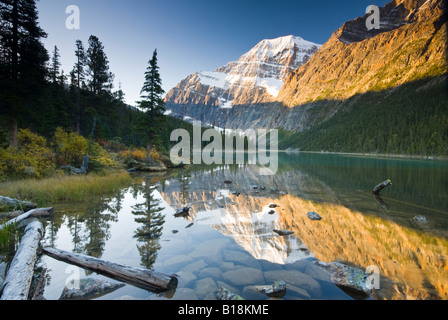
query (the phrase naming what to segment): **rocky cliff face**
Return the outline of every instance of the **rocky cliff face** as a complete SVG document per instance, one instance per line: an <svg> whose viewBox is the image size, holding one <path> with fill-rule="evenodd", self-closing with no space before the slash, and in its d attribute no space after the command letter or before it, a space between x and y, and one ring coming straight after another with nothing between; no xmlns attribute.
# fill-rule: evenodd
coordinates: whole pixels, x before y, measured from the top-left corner
<svg viewBox="0 0 448 320"><path fill-rule="evenodd" d="M327 43L310 59L309 63L299 68L289 76L277 99L289 107L293 107L315 101L324 100L341 100L370 91L389 89L410 81L443 74L447 71L446 56L446 4L441 0L416 1L406 0L402 1L393 1L381 9L381 29L368 31L365 25L368 15L346 23L334 33Z"/></svg>
<svg viewBox="0 0 448 320"><path fill-rule="evenodd" d="M183 118L200 120L205 124L214 124L220 127L247 129L264 127L275 128L279 127L300 132L305 130L332 117L348 98L371 91L380 91L393 88L410 81L437 76L447 72L447 9L445 0L395 0L380 9L380 30L367 30L366 23L369 14L346 23L336 30L329 40L316 52L319 46L295 37L288 37L263 41L238 60L220 68L214 72L199 72L186 78L166 96L167 109L174 115Z"/></svg>
<svg viewBox="0 0 448 320"><path fill-rule="evenodd" d="M211 116L222 113L226 109L231 109L235 106L246 106L273 102L289 74L308 61L313 54L319 49L320 45L309 42L299 37L288 36L270 40L263 40L239 59L219 68L215 71L201 71L187 77L168 93L165 98L167 109L174 113L182 116L205 121L210 124L216 120Z"/></svg>

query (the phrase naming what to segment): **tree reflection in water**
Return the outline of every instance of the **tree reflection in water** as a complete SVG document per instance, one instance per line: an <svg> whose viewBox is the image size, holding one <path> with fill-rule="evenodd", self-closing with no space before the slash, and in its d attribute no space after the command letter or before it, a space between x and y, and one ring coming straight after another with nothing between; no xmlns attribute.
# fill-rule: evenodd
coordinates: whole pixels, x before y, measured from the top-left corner
<svg viewBox="0 0 448 320"><path fill-rule="evenodd" d="M160 206L160 200L154 197L154 193L156 186L152 185L149 176L141 186L145 201L145 202L132 206L133 209L132 214L136 216L134 221L142 225L136 229L134 236L137 239L138 243L137 247L141 257L141 265L148 269L151 269L157 258L157 253L161 248L160 239L162 235L164 220L165 216L161 212L165 209Z"/></svg>

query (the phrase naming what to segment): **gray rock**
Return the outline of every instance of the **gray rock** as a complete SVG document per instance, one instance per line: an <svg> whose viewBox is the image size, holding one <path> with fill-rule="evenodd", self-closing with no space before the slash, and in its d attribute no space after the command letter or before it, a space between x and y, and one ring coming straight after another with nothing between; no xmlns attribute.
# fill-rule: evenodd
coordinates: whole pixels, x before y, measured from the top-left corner
<svg viewBox="0 0 448 320"><path fill-rule="evenodd" d="M310 276L299 271L295 270L276 270L264 272L264 277L267 282L271 282L282 281L286 282L287 286L291 285L302 288L308 292L308 293L316 296L321 294L321 288L319 283L314 279Z"/></svg>
<svg viewBox="0 0 448 320"><path fill-rule="evenodd" d="M257 284L265 282L264 281L263 273L258 269L248 267L244 267L236 270L231 270L223 273L223 280L228 283L232 285L239 286L252 285Z"/></svg>
<svg viewBox="0 0 448 320"><path fill-rule="evenodd" d="M419 223L427 223L428 221L428 220L425 216L419 215L420 216L416 216L412 219L416 222Z"/></svg>
<svg viewBox="0 0 448 320"><path fill-rule="evenodd" d="M294 234L294 232L293 231L283 230L278 230L274 229L273 232L274 232L281 236L286 236Z"/></svg>
<svg viewBox="0 0 448 320"><path fill-rule="evenodd" d="M216 293L215 291L215 296L217 300L229 300L227 301L234 300L244 300L242 297L237 294L234 293L225 288L221 287L220 287Z"/></svg>
<svg viewBox="0 0 448 320"><path fill-rule="evenodd" d="M164 268L171 270L173 270L173 272L176 272L183 268L182 267L194 262L194 259L189 256L185 255L176 255L169 258L164 261Z"/></svg>
<svg viewBox="0 0 448 320"><path fill-rule="evenodd" d="M205 278L210 277L214 279L220 279L222 274L222 270L218 268L214 267L208 267L210 268L205 268L200 271L199 270L198 277L201 278Z"/></svg>
<svg viewBox="0 0 448 320"><path fill-rule="evenodd" d="M194 283L197 279L197 278L192 272L188 271L181 271L177 273L179 282L178 285L178 287L188 287Z"/></svg>
<svg viewBox="0 0 448 320"><path fill-rule="evenodd" d="M88 278L84 278L79 281L79 288L69 288L66 286L63 291L59 300L85 300L94 298L102 296L112 292L126 285L122 283L112 283L104 280Z"/></svg>
<svg viewBox="0 0 448 320"><path fill-rule="evenodd" d="M205 297L208 293L214 292L218 290L218 287L215 281L211 278L203 278L205 279L198 280L196 283L195 288L195 292L200 299Z"/></svg>
<svg viewBox="0 0 448 320"><path fill-rule="evenodd" d="M331 280L334 284L343 289L348 293L352 293L355 298L358 297L363 298L371 295L372 289L367 286L367 281L368 277L366 273L361 270L337 262L327 263L319 261L315 264L327 270L331 273Z"/></svg>
<svg viewBox="0 0 448 320"><path fill-rule="evenodd" d="M223 253L223 260L226 261L232 262L246 266L255 268L260 269L261 267L260 263L254 258L250 255L240 251L228 250L224 250Z"/></svg>
<svg viewBox="0 0 448 320"><path fill-rule="evenodd" d="M190 254L191 257L196 259L199 258L203 258L207 260L216 261L221 260L221 254L223 249L229 244L230 240L224 238L220 239L215 239L203 242L198 245Z"/></svg>
<svg viewBox="0 0 448 320"><path fill-rule="evenodd" d="M287 287L285 282L283 281L278 281L271 285L257 286L255 286L255 290L270 297L274 297L279 298L283 297L286 293Z"/></svg>
<svg viewBox="0 0 448 320"><path fill-rule="evenodd" d="M204 260L201 260L194 262L188 265L183 268L182 267L182 271L188 271L194 273L195 273L208 266L208 265Z"/></svg>
<svg viewBox="0 0 448 320"><path fill-rule="evenodd" d="M308 218L314 221L318 221L322 220L322 217L317 213L312 211L307 214Z"/></svg>

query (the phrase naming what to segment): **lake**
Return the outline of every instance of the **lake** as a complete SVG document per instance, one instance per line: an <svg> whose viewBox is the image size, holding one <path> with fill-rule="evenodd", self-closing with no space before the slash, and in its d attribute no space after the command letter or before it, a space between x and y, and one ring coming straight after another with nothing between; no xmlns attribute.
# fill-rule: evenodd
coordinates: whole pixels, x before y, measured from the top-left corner
<svg viewBox="0 0 448 320"><path fill-rule="evenodd" d="M350 299L359 298L334 285L327 274L313 262L320 260L326 262L338 261L365 271L368 266L376 266L380 273L380 288L374 290L371 299L448 299L448 162L439 160L412 160L309 153L280 153L278 171L275 176L260 176L251 165L193 166L160 174L135 174L132 184L116 193L81 203L56 203L54 219L46 224L45 245L102 258L109 261L178 276L179 284L174 292L158 294L129 285L94 299L163 299L167 300L214 299L214 292L222 286L250 300L269 299L252 287L284 280L288 287L283 299ZM69 276L75 271L66 264L42 255L39 264L48 269L48 279L44 298L51 300L59 299ZM381 192L381 197L372 195L373 186L390 178L393 184ZM76 269L78 276L115 281L81 269ZM187 217L175 217L174 212L186 206L192 206ZM311 210L320 214L322 221L312 221L306 216ZM273 229L294 231L294 235L280 236ZM416 216L425 216L426 222L415 221Z"/></svg>

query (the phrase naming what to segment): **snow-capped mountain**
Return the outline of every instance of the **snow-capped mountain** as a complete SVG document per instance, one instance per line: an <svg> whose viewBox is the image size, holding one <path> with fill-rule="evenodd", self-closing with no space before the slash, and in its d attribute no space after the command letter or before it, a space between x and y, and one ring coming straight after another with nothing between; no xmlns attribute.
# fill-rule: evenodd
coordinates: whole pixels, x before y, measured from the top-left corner
<svg viewBox="0 0 448 320"><path fill-rule="evenodd" d="M198 114L189 114L188 107L193 105L229 109L236 105L248 105L273 101L276 97L289 74L308 61L311 57L321 46L295 36L287 36L269 40L263 40L236 61L227 64L214 71L201 71L191 75L184 79L166 95L165 101L168 112L182 116L200 120L212 120L203 118Z"/></svg>

